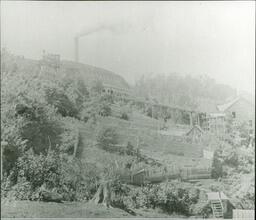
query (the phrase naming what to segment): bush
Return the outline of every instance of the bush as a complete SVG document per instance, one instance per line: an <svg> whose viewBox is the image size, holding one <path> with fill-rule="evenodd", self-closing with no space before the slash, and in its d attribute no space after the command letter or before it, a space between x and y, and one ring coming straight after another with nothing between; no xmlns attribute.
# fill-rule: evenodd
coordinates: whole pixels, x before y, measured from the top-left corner
<svg viewBox="0 0 256 220"><path fill-rule="evenodd" d="M121 117L120 118L124 120L127 120L128 122L129 118L129 117L127 113L126 112L122 112L121 115Z"/></svg>
<svg viewBox="0 0 256 220"><path fill-rule="evenodd" d="M117 151L117 149L116 145L118 142L118 136L115 129L111 127L107 127L109 128L103 128L98 132L97 137L97 145L101 148L107 151L113 152Z"/></svg>
<svg viewBox="0 0 256 220"><path fill-rule="evenodd" d="M46 90L46 99L48 103L52 105L57 109L57 113L61 114L64 117L68 116L73 117L77 117L78 115L78 109L75 108L75 104L70 101L68 97L64 94L64 92L59 91L58 92L56 88L51 88Z"/></svg>
<svg viewBox="0 0 256 220"><path fill-rule="evenodd" d="M51 152L46 156L42 154L38 155L34 155L32 151L26 151L23 156L18 159L17 165L16 170L17 168L18 181L17 179L18 183L20 178L22 178L30 183L33 189L40 187L44 184L46 184L48 188L52 188L58 186L59 182L60 170L60 160L59 156L55 153Z"/></svg>
<svg viewBox="0 0 256 220"><path fill-rule="evenodd" d="M131 106L130 106L127 104L125 105L119 104L123 106L120 107L120 118L124 120L129 120L129 113L131 113Z"/></svg>
<svg viewBox="0 0 256 220"><path fill-rule="evenodd" d="M23 181L25 182L20 182L16 184L16 185L12 187L10 191L8 191L7 197L12 199L23 200L30 200L32 198L33 190L32 192L32 187L30 183L31 182Z"/></svg>
<svg viewBox="0 0 256 220"><path fill-rule="evenodd" d="M134 146L128 141L126 148L126 154L129 155L134 155L135 153Z"/></svg>
<svg viewBox="0 0 256 220"><path fill-rule="evenodd" d="M207 218L211 216L212 214L212 209L210 203L206 202L204 202L196 204L193 208L193 211L196 216L201 216L199 217Z"/></svg>
<svg viewBox="0 0 256 220"><path fill-rule="evenodd" d="M104 117L110 116L112 112L110 105L111 105L112 101L111 97L110 97L107 95L101 94L95 95L92 94L87 102L84 103L83 108L83 109L80 114L80 119L81 119L86 122L90 119L92 119L96 121L97 117L101 116Z"/></svg>
<svg viewBox="0 0 256 220"><path fill-rule="evenodd" d="M214 152L212 167L211 176L216 179L223 176L223 167L222 162L219 157L219 152L217 151Z"/></svg>
<svg viewBox="0 0 256 220"><path fill-rule="evenodd" d="M198 196L199 192L195 190L195 193L191 193L190 188L183 187L176 184L168 182L169 183L162 183L158 185L152 185L150 184L140 188L136 188L130 191L130 200L128 200L132 202L134 208L160 208L165 212L170 214L175 213L188 215L191 214L191 208L192 204L196 204L198 201Z"/></svg>
<svg viewBox="0 0 256 220"><path fill-rule="evenodd" d="M62 134L60 135L61 139L61 149L60 147L61 152L67 153L69 154L73 154L74 150L74 146L77 144L79 136L79 121L76 119L69 117L64 117L66 118L62 119L62 127L64 128Z"/></svg>
<svg viewBox="0 0 256 220"><path fill-rule="evenodd" d="M99 115L103 117L111 116L111 109L109 105L105 103L102 103L102 105L99 111Z"/></svg>
<svg viewBox="0 0 256 220"><path fill-rule="evenodd" d="M72 160L65 154L59 154L55 152L51 152L46 156L42 154L36 155L29 151L19 158L15 168L12 171L8 178L3 180L1 187L2 196L9 197L20 200L26 199L35 200L43 199L40 196L40 191L42 187L51 192L55 192L61 194L64 200L69 201L79 201L91 199L97 190L100 174L96 168L96 166L92 164L86 164L82 167L79 160L73 159Z"/></svg>

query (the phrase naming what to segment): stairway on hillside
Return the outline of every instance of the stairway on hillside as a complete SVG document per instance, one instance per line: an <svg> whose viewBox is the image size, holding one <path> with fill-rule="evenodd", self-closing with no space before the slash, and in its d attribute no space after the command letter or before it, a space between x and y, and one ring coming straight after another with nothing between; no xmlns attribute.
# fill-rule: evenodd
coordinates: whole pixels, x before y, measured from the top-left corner
<svg viewBox="0 0 256 220"><path fill-rule="evenodd" d="M223 210L223 206L221 200L211 200L211 207L213 211L213 214L215 218L222 218L224 217Z"/></svg>

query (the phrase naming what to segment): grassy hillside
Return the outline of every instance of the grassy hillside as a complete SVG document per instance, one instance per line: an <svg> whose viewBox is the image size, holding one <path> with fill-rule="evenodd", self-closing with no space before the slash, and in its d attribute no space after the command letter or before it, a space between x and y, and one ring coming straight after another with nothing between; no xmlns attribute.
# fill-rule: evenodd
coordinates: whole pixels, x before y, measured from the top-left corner
<svg viewBox="0 0 256 220"><path fill-rule="evenodd" d="M91 157L87 155L95 154L103 158L109 157L123 160L121 156L110 153L106 153L99 149L90 147L88 147L96 144L97 127L113 127L118 135L118 145L125 147L128 141L136 148L138 147L143 155L146 155L160 162L168 167L178 166L193 167L207 167L211 166L211 161L202 158L202 151L204 147L199 144L192 144L185 141L183 137L174 136L178 133L176 131L187 130L175 127L170 128L170 134L168 135L164 135L157 131L157 125L158 121L142 115L137 112L133 112L133 117L128 121L113 117L106 117L100 118L97 124L93 127L89 127L86 125L80 129L83 144L85 157ZM169 135L173 133L175 135Z"/></svg>

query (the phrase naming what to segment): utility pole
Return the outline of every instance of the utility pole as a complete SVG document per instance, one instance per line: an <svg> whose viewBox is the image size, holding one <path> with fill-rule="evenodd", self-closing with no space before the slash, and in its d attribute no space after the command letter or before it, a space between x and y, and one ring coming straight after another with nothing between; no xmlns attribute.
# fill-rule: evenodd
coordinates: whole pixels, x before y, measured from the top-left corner
<svg viewBox="0 0 256 220"><path fill-rule="evenodd" d="M137 144L137 150L139 147L139 139L138 130L137 132L137 142L136 146Z"/></svg>
<svg viewBox="0 0 256 220"><path fill-rule="evenodd" d="M189 113L190 119L190 127L193 127L193 119L192 112Z"/></svg>

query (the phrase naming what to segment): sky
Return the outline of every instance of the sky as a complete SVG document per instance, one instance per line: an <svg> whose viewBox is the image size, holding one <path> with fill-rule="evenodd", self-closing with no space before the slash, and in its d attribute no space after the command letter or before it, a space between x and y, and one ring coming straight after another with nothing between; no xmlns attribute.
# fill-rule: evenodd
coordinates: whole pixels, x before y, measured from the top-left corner
<svg viewBox="0 0 256 220"><path fill-rule="evenodd" d="M197 76L207 74L218 82L229 85L239 90L255 94L255 1L209 1L203 2L193 1L139 1L112 1L94 1L88 2L62 1L1 1L1 48L5 47L14 54L23 55L27 58L40 59L43 51L60 54L62 59L74 60L74 38L79 35L79 62L92 65L110 70L122 76L131 84L143 75L168 74L173 72L187 75Z"/></svg>

